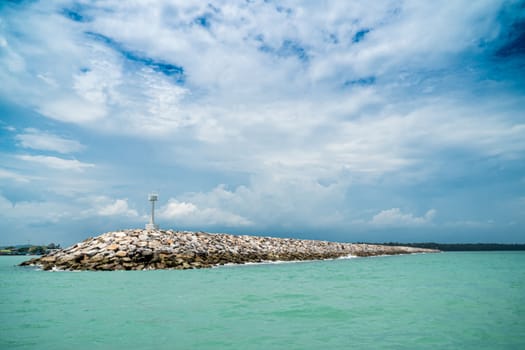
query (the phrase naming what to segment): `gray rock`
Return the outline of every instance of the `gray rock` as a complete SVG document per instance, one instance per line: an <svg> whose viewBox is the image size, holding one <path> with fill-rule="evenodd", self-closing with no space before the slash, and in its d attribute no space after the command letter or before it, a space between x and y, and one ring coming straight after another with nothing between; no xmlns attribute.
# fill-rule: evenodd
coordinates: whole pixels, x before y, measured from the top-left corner
<svg viewBox="0 0 525 350"><path fill-rule="evenodd" d="M106 233L95 238L89 238L69 248L38 258L27 261L20 265L41 265L44 270L55 268L74 270L132 270L172 268L179 269L201 268L230 263L258 262L272 260L306 260L335 258L348 255L363 256L405 254L436 251L427 249L360 244L341 243L321 241L249 236L238 236L226 234L212 234L201 232L160 231L162 230L149 231L137 229Z"/></svg>

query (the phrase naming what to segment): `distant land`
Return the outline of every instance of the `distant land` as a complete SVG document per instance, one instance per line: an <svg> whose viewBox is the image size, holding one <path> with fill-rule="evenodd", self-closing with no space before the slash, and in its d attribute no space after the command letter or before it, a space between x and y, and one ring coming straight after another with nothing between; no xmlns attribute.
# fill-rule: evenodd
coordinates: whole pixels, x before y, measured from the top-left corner
<svg viewBox="0 0 525 350"><path fill-rule="evenodd" d="M435 249L443 251L516 251L525 250L525 244L514 244L492 243L436 243L432 242L418 243L407 243L390 242L386 243L368 243L371 244L378 244L390 246L404 246L422 248Z"/></svg>
<svg viewBox="0 0 525 350"><path fill-rule="evenodd" d="M47 254L55 250L61 249L60 244L51 243L47 245L37 245L25 244L4 246L0 246L0 255L40 255Z"/></svg>

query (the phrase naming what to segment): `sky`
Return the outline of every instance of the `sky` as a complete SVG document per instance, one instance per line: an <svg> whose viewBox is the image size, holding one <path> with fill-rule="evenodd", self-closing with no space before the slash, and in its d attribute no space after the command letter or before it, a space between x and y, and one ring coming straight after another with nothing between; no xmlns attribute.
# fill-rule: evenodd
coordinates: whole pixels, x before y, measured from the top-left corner
<svg viewBox="0 0 525 350"><path fill-rule="evenodd" d="M409 0L347 1L118 1L2 1L0 5L0 245L23 243L67 245L112 230L141 227L148 221L148 193L158 191L157 221L162 228L355 242L525 242L525 2L519 1L482 0L430 1Z"/></svg>

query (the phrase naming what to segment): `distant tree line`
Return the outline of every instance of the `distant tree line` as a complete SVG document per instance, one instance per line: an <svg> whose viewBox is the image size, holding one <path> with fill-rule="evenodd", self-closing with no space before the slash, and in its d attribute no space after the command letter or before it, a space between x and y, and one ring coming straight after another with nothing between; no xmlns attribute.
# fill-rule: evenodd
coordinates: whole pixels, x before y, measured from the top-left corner
<svg viewBox="0 0 525 350"><path fill-rule="evenodd" d="M0 255L41 255L46 254L51 251L56 249L60 249L60 244L51 243L47 245L26 245L12 246L0 247Z"/></svg>
<svg viewBox="0 0 525 350"><path fill-rule="evenodd" d="M437 249L443 251L516 251L525 250L525 244L512 244L490 243L436 243L432 242L420 243L408 243L390 242L385 243L380 243L384 245L395 246L404 246L424 248Z"/></svg>

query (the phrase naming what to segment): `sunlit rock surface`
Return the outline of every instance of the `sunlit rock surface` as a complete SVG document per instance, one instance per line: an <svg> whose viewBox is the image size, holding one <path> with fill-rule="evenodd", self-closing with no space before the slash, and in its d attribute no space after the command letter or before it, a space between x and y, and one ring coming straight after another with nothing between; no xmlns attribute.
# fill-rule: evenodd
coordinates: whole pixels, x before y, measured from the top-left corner
<svg viewBox="0 0 525 350"><path fill-rule="evenodd" d="M68 248L24 262L20 265L39 265L45 270L57 269L68 270L133 270L156 269L183 269L202 268L233 263L240 264L251 262L278 261L293 261L327 259L351 256L369 256L439 252L435 250L409 247L343 243L323 241L275 238L243 235L217 234L183 231L131 229L106 233L94 238L89 238Z"/></svg>

